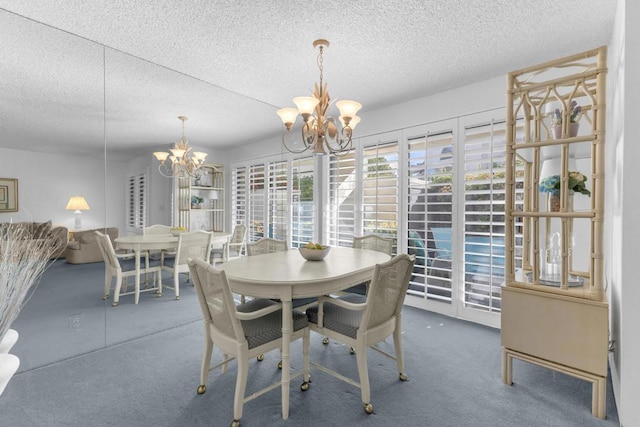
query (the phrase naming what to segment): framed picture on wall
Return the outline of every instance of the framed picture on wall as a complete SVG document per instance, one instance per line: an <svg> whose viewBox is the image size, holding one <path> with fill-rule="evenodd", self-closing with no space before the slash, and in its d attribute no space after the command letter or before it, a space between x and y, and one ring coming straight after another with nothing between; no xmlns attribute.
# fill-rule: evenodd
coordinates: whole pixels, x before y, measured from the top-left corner
<svg viewBox="0 0 640 427"><path fill-rule="evenodd" d="M0 178L0 213L5 212L18 212L18 180L9 178Z"/></svg>

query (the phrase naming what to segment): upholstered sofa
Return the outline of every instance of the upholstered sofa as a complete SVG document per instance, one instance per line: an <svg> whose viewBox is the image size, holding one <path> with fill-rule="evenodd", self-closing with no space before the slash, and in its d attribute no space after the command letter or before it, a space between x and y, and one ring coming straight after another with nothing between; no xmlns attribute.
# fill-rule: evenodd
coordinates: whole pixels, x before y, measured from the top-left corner
<svg viewBox="0 0 640 427"><path fill-rule="evenodd" d="M51 259L56 259L63 255L68 242L68 229L63 226L52 226L51 221L41 223L35 222L14 222L0 223L0 235L10 235L14 237L18 237L22 240L42 240L51 246L52 252Z"/></svg>
<svg viewBox="0 0 640 427"><path fill-rule="evenodd" d="M114 227L108 227L74 232L72 241L68 242L64 255L68 264L79 264L99 262L103 262L103 258L97 241L95 231L99 231L109 236L113 240L118 237L118 228Z"/></svg>

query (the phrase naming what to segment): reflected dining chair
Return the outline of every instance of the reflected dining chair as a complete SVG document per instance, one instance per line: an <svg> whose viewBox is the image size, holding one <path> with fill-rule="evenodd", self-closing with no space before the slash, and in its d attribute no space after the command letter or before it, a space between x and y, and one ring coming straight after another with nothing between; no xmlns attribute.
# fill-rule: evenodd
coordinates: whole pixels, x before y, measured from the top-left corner
<svg viewBox="0 0 640 427"><path fill-rule="evenodd" d="M282 348L282 304L268 299L254 299L247 303L236 306L232 293L229 287L225 271L217 269L203 260L190 260L189 266L204 319L205 346L201 369L200 384L197 389L198 394L206 393L209 371L222 366L222 372L226 374L230 355L238 361L234 402L234 418L230 426L239 427L244 404L277 386L279 382L269 386L247 397L245 395L250 359L262 353ZM309 386L309 332L307 316L303 313L293 309L293 328L292 341L303 338L303 382L300 389L305 392ZM213 366L211 362L214 344L223 351L223 361Z"/></svg>
<svg viewBox="0 0 640 427"><path fill-rule="evenodd" d="M128 277L134 277L137 273L135 267L135 261L134 256L130 253L116 253L109 236L98 231L94 231L97 237L98 245L104 261L105 269L105 279L103 300L109 299L110 295L111 283L115 277L115 285L112 306L115 307L118 305L120 296L129 295L134 294L134 303L138 305L140 293L145 292L154 291L160 295L162 294L161 275L161 267L159 262L154 262L149 260L148 253L142 253L140 257L144 257L144 269L140 269L139 274L145 274L145 279L148 273L153 273L153 277L157 285L150 288L147 286L142 290L137 286L130 293L126 291L127 287L125 283L125 291L121 292L123 283Z"/></svg>
<svg viewBox="0 0 640 427"><path fill-rule="evenodd" d="M167 225L159 224L154 224L143 228L143 235L166 235L171 234L171 227ZM175 256L175 250L162 250L150 252L150 256L154 257Z"/></svg>
<svg viewBox="0 0 640 427"><path fill-rule="evenodd" d="M213 249L211 253L211 262L214 266L217 261L222 262L241 257L246 252L245 245L246 227L242 224L237 224L234 229L233 233L228 243L226 243L220 248Z"/></svg>
<svg viewBox="0 0 640 427"><path fill-rule="evenodd" d="M246 244L247 252L247 256L252 256L284 251L288 251L288 245L286 241L273 239L274 238L262 237L258 241Z"/></svg>
<svg viewBox="0 0 640 427"><path fill-rule="evenodd" d="M373 413L373 406L370 400L370 388L367 363L367 351L369 347L396 361L400 381L406 381L407 377L404 371L404 366L401 336L401 312L416 257L405 254L398 254L389 261L377 265L364 303L353 303L340 298L320 296L317 303L306 310L311 330L355 348L360 383L357 383L325 367L312 363L323 371L360 388L364 409L367 414ZM393 335L395 354L389 354L374 345Z"/></svg>
<svg viewBox="0 0 640 427"><path fill-rule="evenodd" d="M175 257L162 258L162 269L171 273L173 280L173 286L167 285L166 286L175 290L175 300L180 300L179 285L179 275L182 273L189 274L188 259L200 259L209 262L213 234L209 232L199 230L194 232L187 232L179 234Z"/></svg>

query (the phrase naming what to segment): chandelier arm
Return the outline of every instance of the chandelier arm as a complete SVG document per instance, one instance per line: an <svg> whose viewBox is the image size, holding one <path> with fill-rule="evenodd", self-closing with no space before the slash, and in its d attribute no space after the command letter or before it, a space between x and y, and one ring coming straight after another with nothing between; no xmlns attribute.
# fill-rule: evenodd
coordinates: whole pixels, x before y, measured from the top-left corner
<svg viewBox="0 0 640 427"><path fill-rule="evenodd" d="M290 131L283 131L282 136L282 142L284 147L290 152L296 154L300 154L308 150L309 148L310 147L305 144L303 138L303 142L304 146L299 150L297 150L290 148L286 141L286 136L292 134L292 132Z"/></svg>

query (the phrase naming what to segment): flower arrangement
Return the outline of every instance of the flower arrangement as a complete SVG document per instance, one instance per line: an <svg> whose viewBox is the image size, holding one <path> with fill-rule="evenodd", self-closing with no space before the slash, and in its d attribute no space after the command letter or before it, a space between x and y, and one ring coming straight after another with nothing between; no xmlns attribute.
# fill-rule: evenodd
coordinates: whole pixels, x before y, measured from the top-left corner
<svg viewBox="0 0 640 427"><path fill-rule="evenodd" d="M568 189L573 192L577 192L585 195L590 196L590 192L586 187L586 183L587 179L586 176L579 172L575 171L570 171L569 174L568 185ZM561 180L559 175L554 175L543 179L539 185L539 192L546 192L554 194L559 194Z"/></svg>
<svg viewBox="0 0 640 427"><path fill-rule="evenodd" d="M194 195L191 197L191 201L192 205L198 205L204 202L204 198L199 196Z"/></svg>
<svg viewBox="0 0 640 427"><path fill-rule="evenodd" d="M576 123L578 115L581 113L581 106L579 106L575 100L571 102L570 113L570 123ZM562 124L562 113L560 109L556 108L553 114L552 118L552 122L553 126L558 126Z"/></svg>

